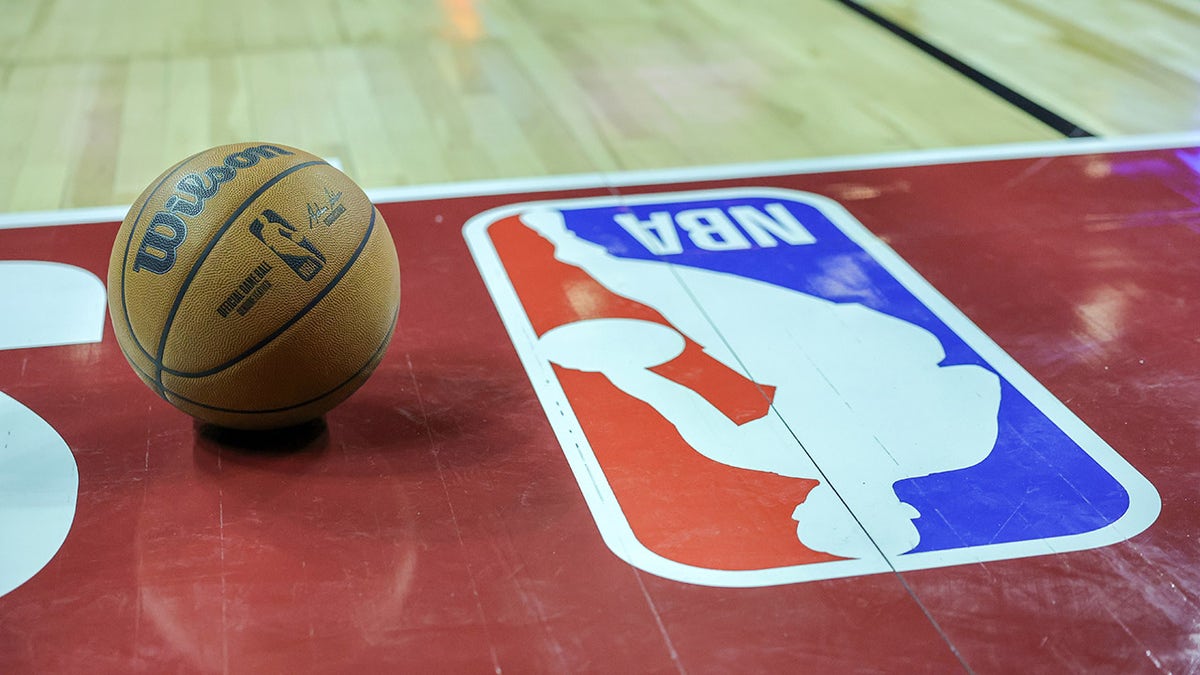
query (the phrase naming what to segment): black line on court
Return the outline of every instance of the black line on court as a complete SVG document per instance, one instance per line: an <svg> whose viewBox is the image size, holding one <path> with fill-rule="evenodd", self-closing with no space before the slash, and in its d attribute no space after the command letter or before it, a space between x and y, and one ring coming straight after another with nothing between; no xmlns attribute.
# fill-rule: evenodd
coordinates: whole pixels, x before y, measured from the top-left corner
<svg viewBox="0 0 1200 675"><path fill-rule="evenodd" d="M854 0L835 0L843 5L904 40L1018 108L1065 136L1070 138L1095 137L1093 133L1032 100L938 47L910 31Z"/></svg>

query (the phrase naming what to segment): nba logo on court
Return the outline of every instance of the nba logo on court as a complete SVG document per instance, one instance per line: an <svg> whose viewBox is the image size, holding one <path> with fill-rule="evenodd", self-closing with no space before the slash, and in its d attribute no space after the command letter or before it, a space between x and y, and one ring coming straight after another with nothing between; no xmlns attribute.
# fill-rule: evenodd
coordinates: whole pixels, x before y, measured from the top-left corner
<svg viewBox="0 0 1200 675"><path fill-rule="evenodd" d="M1161 508L1155 488L895 254L835 202L813 194L773 189L739 189L518 204L483 213L466 225L465 236L607 544L621 559L652 573L685 582L722 586L757 586L1007 559L1100 547L1128 539L1150 526Z"/></svg>

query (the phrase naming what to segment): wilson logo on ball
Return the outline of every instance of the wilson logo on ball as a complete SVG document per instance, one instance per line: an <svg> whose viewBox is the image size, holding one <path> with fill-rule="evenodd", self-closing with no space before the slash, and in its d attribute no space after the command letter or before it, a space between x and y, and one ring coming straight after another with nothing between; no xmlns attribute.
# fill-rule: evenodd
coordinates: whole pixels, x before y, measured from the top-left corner
<svg viewBox="0 0 1200 675"><path fill-rule="evenodd" d="M196 217L203 212L206 202L218 193L222 184L229 182L237 175L238 170L254 166L262 159L268 159L293 153L281 147L266 144L247 148L227 155L221 164L207 168L203 173L188 173L179 180L175 187L175 193L164 202L164 209L155 214L140 243L133 266L134 273L145 270L158 275L166 274L174 267L177 249L187 238L187 225L180 215L190 218Z"/></svg>
<svg viewBox="0 0 1200 675"><path fill-rule="evenodd" d="M161 275L166 273L175 265L176 251L186 238L187 228L182 219L172 213L160 210L153 218L143 237L134 261L133 272L144 270Z"/></svg>
<svg viewBox="0 0 1200 675"><path fill-rule="evenodd" d="M384 219L358 185L322 159L299 149L256 142L216 147L179 162L155 179L140 195L117 232L109 262L108 305L117 342L138 377L169 404L203 422L237 429L274 429L315 420L351 395L381 362L396 325L400 296L397 254ZM140 267L169 275L132 273L141 248Z"/></svg>

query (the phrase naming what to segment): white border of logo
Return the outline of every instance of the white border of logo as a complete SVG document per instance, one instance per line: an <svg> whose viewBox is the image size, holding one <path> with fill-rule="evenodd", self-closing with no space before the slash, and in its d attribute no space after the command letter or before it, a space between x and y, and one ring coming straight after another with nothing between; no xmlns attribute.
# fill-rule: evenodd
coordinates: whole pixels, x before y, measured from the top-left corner
<svg viewBox="0 0 1200 675"><path fill-rule="evenodd" d="M723 587L756 587L888 572L898 572L1036 556L1097 548L1124 541L1144 531L1157 519L1162 501L1152 484L987 336L900 257L833 200L815 194L775 188L738 188L517 203L475 215L464 227L464 237L527 372L606 544L621 560L653 574L682 582ZM727 571L702 568L671 561L644 547L634 536L550 364L537 355L534 345L538 339L486 231L492 223L535 207L566 209L741 198L782 198L811 205L819 210L837 227L876 260L1124 487L1130 498L1129 508L1118 521L1089 532L1046 539L1012 542L947 550L816 563L760 570Z"/></svg>

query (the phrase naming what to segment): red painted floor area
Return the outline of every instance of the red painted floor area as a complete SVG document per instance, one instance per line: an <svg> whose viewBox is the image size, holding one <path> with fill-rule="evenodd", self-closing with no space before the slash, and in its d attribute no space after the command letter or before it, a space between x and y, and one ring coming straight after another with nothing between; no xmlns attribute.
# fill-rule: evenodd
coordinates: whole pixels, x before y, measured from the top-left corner
<svg viewBox="0 0 1200 675"><path fill-rule="evenodd" d="M463 224L488 209L533 200L610 196L613 188L431 199L378 204L397 244L402 274L401 320L391 347L372 379L322 422L283 434L234 433L197 425L161 400L132 374L107 325L101 343L0 350L0 390L43 418L69 445L80 476L75 517L62 548L37 575L0 598L0 672L344 672L360 666L411 672L1189 672L1200 666L1199 499L1200 371L1200 150L1187 147L878 168L620 187L626 195L732 187L787 188L832 198L890 247L1156 488L1162 512L1144 532L1105 547L1039 556L747 588L688 584L640 571L609 549L463 238ZM105 278L116 222L0 230L0 260L41 260L75 265ZM658 536L690 537L664 520ZM660 477L647 475L640 490L653 491ZM593 433L620 436L628 430L610 426Z"/></svg>

